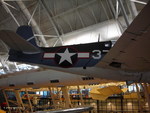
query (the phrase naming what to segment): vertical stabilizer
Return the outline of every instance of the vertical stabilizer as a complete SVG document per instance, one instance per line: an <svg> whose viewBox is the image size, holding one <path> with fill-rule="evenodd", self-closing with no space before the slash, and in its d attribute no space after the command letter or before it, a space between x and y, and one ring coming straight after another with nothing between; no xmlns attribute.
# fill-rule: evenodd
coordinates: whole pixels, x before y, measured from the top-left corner
<svg viewBox="0 0 150 113"><path fill-rule="evenodd" d="M31 43L33 45L37 47L37 46L33 32L31 26L24 25L19 27L18 27L17 31L15 32L27 41Z"/></svg>

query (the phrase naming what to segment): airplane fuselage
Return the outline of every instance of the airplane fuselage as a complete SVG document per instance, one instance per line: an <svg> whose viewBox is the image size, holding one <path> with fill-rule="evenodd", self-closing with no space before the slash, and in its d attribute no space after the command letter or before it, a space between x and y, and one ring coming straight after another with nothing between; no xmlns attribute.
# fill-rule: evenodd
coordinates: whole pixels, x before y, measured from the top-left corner
<svg viewBox="0 0 150 113"><path fill-rule="evenodd" d="M102 59L104 55L108 52L112 45L111 41L106 41L108 42L100 42L85 44L74 45L68 46L53 47L47 48L40 47L41 52L32 54L21 52L14 50L11 49L9 53L9 60L12 61L29 63L46 65L47 66L56 66L65 68L72 67L90 67L95 65Z"/></svg>

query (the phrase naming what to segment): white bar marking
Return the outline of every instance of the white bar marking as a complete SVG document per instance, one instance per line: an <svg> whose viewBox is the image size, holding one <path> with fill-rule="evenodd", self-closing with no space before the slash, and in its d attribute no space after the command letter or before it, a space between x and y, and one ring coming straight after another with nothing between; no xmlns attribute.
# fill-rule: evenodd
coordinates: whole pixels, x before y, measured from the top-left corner
<svg viewBox="0 0 150 113"><path fill-rule="evenodd" d="M55 54L56 53L44 53L44 58L54 58Z"/></svg>
<svg viewBox="0 0 150 113"><path fill-rule="evenodd" d="M78 58L89 58L89 53L78 53Z"/></svg>

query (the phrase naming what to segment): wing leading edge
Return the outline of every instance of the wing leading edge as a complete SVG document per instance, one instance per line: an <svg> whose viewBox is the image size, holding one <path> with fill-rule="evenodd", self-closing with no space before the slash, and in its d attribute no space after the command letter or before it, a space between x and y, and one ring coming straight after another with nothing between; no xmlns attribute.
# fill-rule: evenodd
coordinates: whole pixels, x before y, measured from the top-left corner
<svg viewBox="0 0 150 113"><path fill-rule="evenodd" d="M149 2L140 13L134 20L131 24L127 29L116 43L113 48L110 49L110 50L101 61L101 62L97 64L97 67L102 67L106 68L123 70L130 71L149 71L150 69L150 36L150 12L149 14L150 8L150 2Z"/></svg>

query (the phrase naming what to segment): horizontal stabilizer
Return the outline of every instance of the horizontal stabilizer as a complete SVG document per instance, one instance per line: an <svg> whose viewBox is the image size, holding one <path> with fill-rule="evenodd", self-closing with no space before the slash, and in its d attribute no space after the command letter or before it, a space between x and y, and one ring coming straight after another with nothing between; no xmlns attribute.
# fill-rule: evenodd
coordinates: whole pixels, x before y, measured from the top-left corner
<svg viewBox="0 0 150 113"><path fill-rule="evenodd" d="M8 30L1 30L0 33L0 39L11 49L18 51L26 52L31 53L33 52L34 53L40 52L40 49L34 46L25 40L17 34L15 32Z"/></svg>

